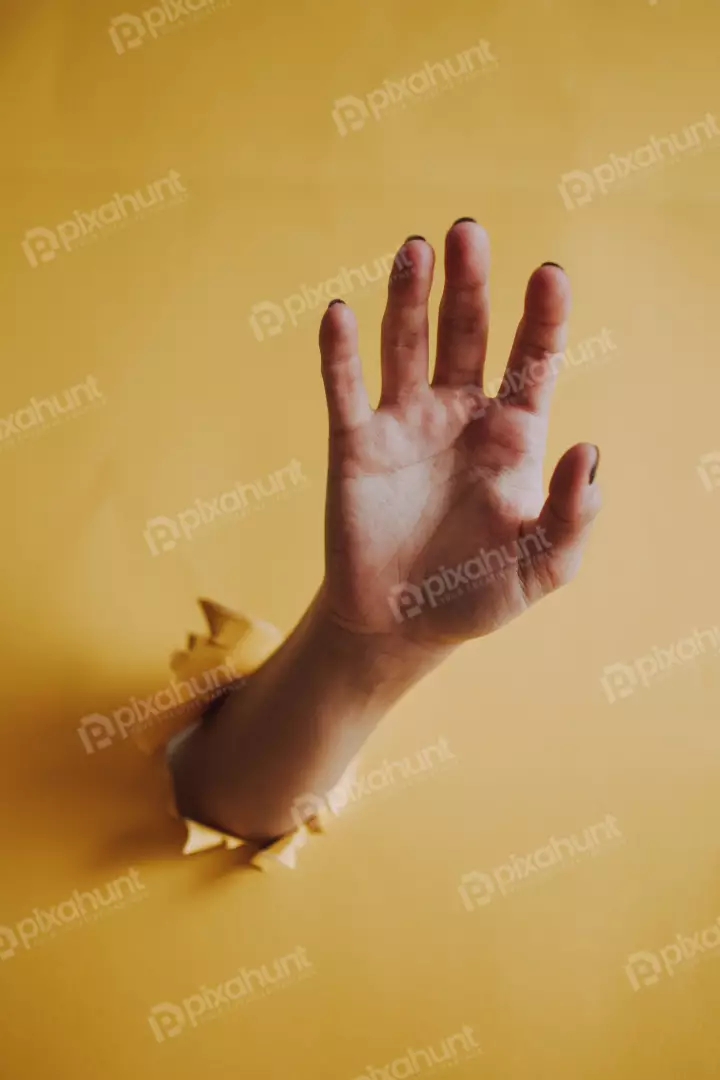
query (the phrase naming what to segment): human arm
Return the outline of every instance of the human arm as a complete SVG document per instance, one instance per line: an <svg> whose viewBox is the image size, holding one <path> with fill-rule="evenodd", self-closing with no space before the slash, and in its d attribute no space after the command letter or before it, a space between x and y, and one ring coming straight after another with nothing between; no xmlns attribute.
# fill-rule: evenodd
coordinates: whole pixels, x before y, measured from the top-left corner
<svg viewBox="0 0 720 1080"><path fill-rule="evenodd" d="M489 248L485 231L472 221L461 221L446 236L444 293L441 303L434 375L429 382L428 302L434 267L434 251L422 238L405 242L391 275L381 337L382 393L376 409L371 408L363 382L354 316L346 304L333 303L322 318L320 347L330 429L326 519L325 575L311 606L283 645L180 746L172 765L177 803L182 815L250 840L268 841L298 826L298 809L310 795L320 799L335 785L370 734L399 697L442 662L461 642L491 633L573 578L600 501L594 478L599 452L589 443L574 445L558 462L545 496L542 474L556 356L565 348L570 284L561 268L546 264L532 274L503 386L497 398L486 398L482 388L489 320Z"/></svg>

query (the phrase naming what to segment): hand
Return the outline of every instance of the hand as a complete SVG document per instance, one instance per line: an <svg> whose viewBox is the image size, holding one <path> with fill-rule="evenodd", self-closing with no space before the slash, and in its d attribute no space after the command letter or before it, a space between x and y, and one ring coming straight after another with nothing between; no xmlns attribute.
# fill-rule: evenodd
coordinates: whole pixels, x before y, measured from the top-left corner
<svg viewBox="0 0 720 1080"><path fill-rule="evenodd" d="M326 573L320 597L327 619L351 633L392 635L427 645L446 646L492 632L574 577L600 498L594 478L600 452L592 444L578 444L565 452L556 467L545 499L542 478L551 397L556 374L553 358L564 349L570 302L569 282L562 268L547 263L532 274L502 387L496 398L487 398L482 390L489 321L489 243L484 229L467 219L454 225L446 236L445 285L440 307L435 372L429 385L428 301L433 277L434 251L422 238L409 239L400 251L391 275L381 337L382 391L377 409L371 409L363 382L354 314L342 301L329 306L321 325L320 348L329 415L330 437L326 524Z"/></svg>

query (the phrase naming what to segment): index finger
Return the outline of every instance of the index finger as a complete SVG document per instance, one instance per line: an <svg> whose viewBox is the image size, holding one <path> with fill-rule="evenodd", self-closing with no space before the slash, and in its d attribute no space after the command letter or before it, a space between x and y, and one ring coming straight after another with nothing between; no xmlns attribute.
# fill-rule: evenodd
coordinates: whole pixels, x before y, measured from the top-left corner
<svg viewBox="0 0 720 1080"><path fill-rule="evenodd" d="M558 367L552 362L563 352L566 343L571 300L569 280L563 268L553 263L545 263L532 274L526 291L524 313L517 330L503 381L504 403L538 413L548 411Z"/></svg>

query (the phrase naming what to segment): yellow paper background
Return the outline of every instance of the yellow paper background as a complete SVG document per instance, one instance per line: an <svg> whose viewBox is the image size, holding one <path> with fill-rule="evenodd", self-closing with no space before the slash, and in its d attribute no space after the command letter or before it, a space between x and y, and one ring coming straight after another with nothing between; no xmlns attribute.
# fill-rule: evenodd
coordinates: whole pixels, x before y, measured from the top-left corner
<svg viewBox="0 0 720 1080"><path fill-rule="evenodd" d="M94 376L105 404L18 442L0 441L3 506L3 664L0 763L4 831L3 928L137 868L143 901L18 949L0 964L3 1075L33 1078L295 1077L351 1080L471 1026L484 1054L453 1066L452 1075L495 1080L716 1077L719 1059L720 949L705 949L635 991L624 970L630 953L659 951L719 919L718 658L709 654L675 665L611 702L600 679L608 665L634 662L720 623L717 557L720 506L717 341L720 138L664 167L639 171L569 210L557 188L564 173L593 168L720 111L717 51L720 9L710 0L407 3L228 5L118 53L108 33L113 3L6 3L0 36L2 361L1 418ZM600 443L605 505L580 576L571 587L492 638L468 646L401 703L367 747L366 770L446 740L457 763L362 798L304 850L298 871L268 875L242 868L240 851L178 858L184 830L166 815L154 772L129 737L89 755L76 732L81 717L115 710L168 684L168 655L202 626L194 601L205 594L290 630L321 576L325 418L315 339L323 304L260 341L249 322L254 305L284 299L394 251L408 233L423 233L440 253L444 231L459 215L475 215L490 231L494 255L490 377L501 375L530 270L546 259L566 266L576 293L570 346L609 330L616 345L605 363L584 363L558 379L547 465L579 439ZM315 976L158 1040L147 1021L150 1012L302 946ZM167 175L178 172L188 198L32 268L20 244L29 229L56 225ZM146 525L298 461L309 486L243 519L214 521L155 557L142 536ZM365 95L486 40L498 69L391 109L342 136L330 113L337 98ZM458 890L462 874L492 869L610 816L624 838L468 910ZM378 391L377 337L385 290L381 283L346 294L359 316L368 385Z"/></svg>

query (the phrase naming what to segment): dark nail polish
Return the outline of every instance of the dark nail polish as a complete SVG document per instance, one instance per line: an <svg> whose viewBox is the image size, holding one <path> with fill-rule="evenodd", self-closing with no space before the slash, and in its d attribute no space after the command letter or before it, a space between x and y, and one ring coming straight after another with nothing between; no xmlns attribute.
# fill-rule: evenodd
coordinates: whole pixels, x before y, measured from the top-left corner
<svg viewBox="0 0 720 1080"><path fill-rule="evenodd" d="M600 459L600 452L599 447L595 444L596 459L594 464L591 469L589 476L589 484L593 483L595 479L599 465Z"/></svg>
<svg viewBox="0 0 720 1080"><path fill-rule="evenodd" d="M425 237L418 235L412 235L407 237L405 241L406 244L412 241L418 240L420 241L427 242Z"/></svg>
<svg viewBox="0 0 720 1080"><path fill-rule="evenodd" d="M334 299L329 303L328 308L333 306L336 304L345 304L345 301L341 299Z"/></svg>
<svg viewBox="0 0 720 1080"><path fill-rule="evenodd" d="M547 261L549 262L545 262L541 265L544 267L547 266L552 266L561 270L565 272L563 267L559 264L555 262L553 262Z"/></svg>
<svg viewBox="0 0 720 1080"><path fill-rule="evenodd" d="M467 222L472 223L477 223L476 219L469 217L461 217L454 222L452 227L458 224Z"/></svg>

